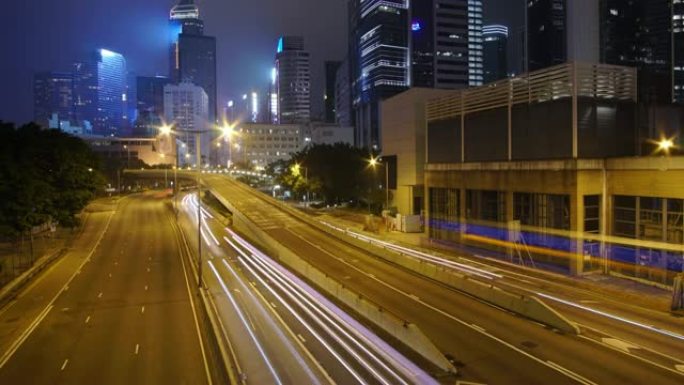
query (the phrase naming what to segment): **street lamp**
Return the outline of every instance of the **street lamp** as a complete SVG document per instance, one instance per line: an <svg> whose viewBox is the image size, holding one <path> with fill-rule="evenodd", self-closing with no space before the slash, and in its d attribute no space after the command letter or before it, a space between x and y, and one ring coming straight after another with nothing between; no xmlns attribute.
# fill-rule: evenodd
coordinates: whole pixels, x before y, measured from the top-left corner
<svg viewBox="0 0 684 385"><path fill-rule="evenodd" d="M298 176L300 175L300 169L304 169L304 175L306 186L306 202L305 207L309 207L309 188L308 171L308 167L301 166L301 164L297 163L296 164L292 166L292 171L293 175Z"/></svg>
<svg viewBox="0 0 684 385"><path fill-rule="evenodd" d="M372 157L368 160L369 166L375 170L376 166L380 166L384 167L385 173L385 182L386 204L386 209L389 210L389 170L387 162L382 162L381 157L374 157L370 156Z"/></svg>
<svg viewBox="0 0 684 385"><path fill-rule="evenodd" d="M657 152L662 152L666 155L670 155L670 150L674 148L675 147L674 142L672 138L661 138L657 143Z"/></svg>

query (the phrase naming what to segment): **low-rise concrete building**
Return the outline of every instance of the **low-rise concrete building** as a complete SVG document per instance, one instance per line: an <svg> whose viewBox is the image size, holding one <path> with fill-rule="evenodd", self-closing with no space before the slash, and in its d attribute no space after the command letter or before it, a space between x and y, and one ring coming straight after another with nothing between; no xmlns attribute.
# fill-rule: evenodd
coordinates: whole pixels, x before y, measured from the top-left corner
<svg viewBox="0 0 684 385"><path fill-rule="evenodd" d="M426 113L427 128L426 137L425 195L427 199L426 236L442 243L456 242L506 252L511 261L566 270L575 274L596 271L608 272L645 279L662 284L670 284L675 274L682 271L684 258L684 158L665 153L674 142L663 140L675 134L666 132L657 137L641 116L637 101L636 70L624 67L569 63L473 89L465 90L428 102ZM654 157L659 141L661 153ZM673 118L682 115L675 111Z"/></svg>
<svg viewBox="0 0 684 385"><path fill-rule="evenodd" d="M237 130L238 133L233 141L231 151L231 158L233 162L241 162L246 163L254 167L265 167L269 164L279 160L286 160L303 147L305 126L294 124L265 124L247 123L240 126Z"/></svg>

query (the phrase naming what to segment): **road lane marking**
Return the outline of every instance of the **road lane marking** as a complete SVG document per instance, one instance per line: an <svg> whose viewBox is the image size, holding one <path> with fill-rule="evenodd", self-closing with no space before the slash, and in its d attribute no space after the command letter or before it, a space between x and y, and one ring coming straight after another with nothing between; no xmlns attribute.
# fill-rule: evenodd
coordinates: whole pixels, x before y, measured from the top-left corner
<svg viewBox="0 0 684 385"><path fill-rule="evenodd" d="M148 291L148 285L145 285L144 290L147 291Z"/></svg>
<svg viewBox="0 0 684 385"><path fill-rule="evenodd" d="M684 365L675 365L676 370L677 370L684 373Z"/></svg>
<svg viewBox="0 0 684 385"><path fill-rule="evenodd" d="M138 355L139 351L139 344L136 344L135 349L135 355Z"/></svg>
<svg viewBox="0 0 684 385"><path fill-rule="evenodd" d="M19 348L42 321L53 307L53 304L64 290L76 276L80 271L80 270L96 251L108 229L116 211L114 211L109 217L104 230L100 235L98 239L86 258L81 264L77 270L57 293L29 327L20 335L3 355L0 359L0 369L4 366Z"/></svg>
<svg viewBox="0 0 684 385"><path fill-rule="evenodd" d="M103 292L100 292L97 297L100 298L102 298L103 294Z"/></svg>
<svg viewBox="0 0 684 385"><path fill-rule="evenodd" d="M642 328L659 334L675 338L684 341L684 335L679 334L666 329L663 329L650 325L643 324L636 321L618 316L610 313L585 306L566 300L539 292L535 293L541 297L565 304L565 305L581 309L601 316Z"/></svg>
<svg viewBox="0 0 684 385"><path fill-rule="evenodd" d="M471 326L481 331L482 332L486 332L486 329L476 324L471 324Z"/></svg>
<svg viewBox="0 0 684 385"><path fill-rule="evenodd" d="M300 334L297 334L297 337L304 343L306 343L306 339Z"/></svg>
<svg viewBox="0 0 684 385"><path fill-rule="evenodd" d="M88 324L91 318L92 317L88 316L87 317L85 320L85 324Z"/></svg>
<svg viewBox="0 0 684 385"><path fill-rule="evenodd" d="M597 385L587 379L588 382L581 381L577 378L584 378L579 375L557 364L553 364L527 352L508 342L488 332L480 330L448 312L441 309L422 300L413 300L416 302L448 318L481 334L497 342L522 355L540 364L550 368L570 378L585 384ZM370 277L380 284L400 294L410 298L410 294L382 280L375 277ZM354 264L344 261L344 264L359 272L369 277L369 274ZM290 232L295 236L301 239L305 242L311 244L311 242L298 234ZM334 256L331 252L325 250L325 253Z"/></svg>
<svg viewBox="0 0 684 385"><path fill-rule="evenodd" d="M149 274L151 270L148 266L147 271Z"/></svg>
<svg viewBox="0 0 684 385"><path fill-rule="evenodd" d="M141 314L144 314L145 310L145 306L142 306L141 309Z"/></svg>
<svg viewBox="0 0 684 385"><path fill-rule="evenodd" d="M597 384L585 378L580 375L573 372L559 365L552 361L547 360L546 362L553 367L560 371L565 373L568 376L583 384L588 384L597 385Z"/></svg>
<svg viewBox="0 0 684 385"><path fill-rule="evenodd" d="M60 371L64 371L69 361L69 359L65 359L65 360L62 365Z"/></svg>
<svg viewBox="0 0 684 385"><path fill-rule="evenodd" d="M112 274L110 272L108 275L109 278L112 278Z"/></svg>

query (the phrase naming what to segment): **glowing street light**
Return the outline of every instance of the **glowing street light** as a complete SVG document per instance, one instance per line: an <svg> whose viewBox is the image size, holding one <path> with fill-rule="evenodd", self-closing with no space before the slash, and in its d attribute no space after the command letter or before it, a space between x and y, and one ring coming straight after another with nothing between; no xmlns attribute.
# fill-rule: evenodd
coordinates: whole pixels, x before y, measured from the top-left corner
<svg viewBox="0 0 684 385"><path fill-rule="evenodd" d="M670 138L661 138L657 143L657 152L661 152L661 151L668 155L669 155L671 149L674 148L674 141Z"/></svg>

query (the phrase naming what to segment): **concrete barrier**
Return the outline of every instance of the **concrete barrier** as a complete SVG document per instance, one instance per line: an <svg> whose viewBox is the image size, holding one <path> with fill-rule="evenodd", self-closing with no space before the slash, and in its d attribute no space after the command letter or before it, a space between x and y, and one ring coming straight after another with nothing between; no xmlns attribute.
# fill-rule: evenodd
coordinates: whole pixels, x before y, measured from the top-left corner
<svg viewBox="0 0 684 385"><path fill-rule="evenodd" d="M454 270L418 259L406 254L387 250L379 246L354 237L346 233L324 225L302 212L270 197L264 195L260 197L265 201L292 215L311 226L353 246L360 248L371 253L377 257L453 288L490 304L570 334L579 334L579 329L577 325L549 306L537 297L504 290L493 285L472 279ZM254 191L248 187L235 182L241 189ZM368 247L370 244L377 247Z"/></svg>
<svg viewBox="0 0 684 385"><path fill-rule="evenodd" d="M456 369L422 331L415 325L384 309L363 296L349 289L304 260L291 250L282 245L255 224L232 205L228 200L212 191L215 197L233 213L233 225L236 229L244 234L249 234L251 238L265 248L268 253L296 272L340 302L351 308L360 315L388 334L402 343L445 372L457 373Z"/></svg>

